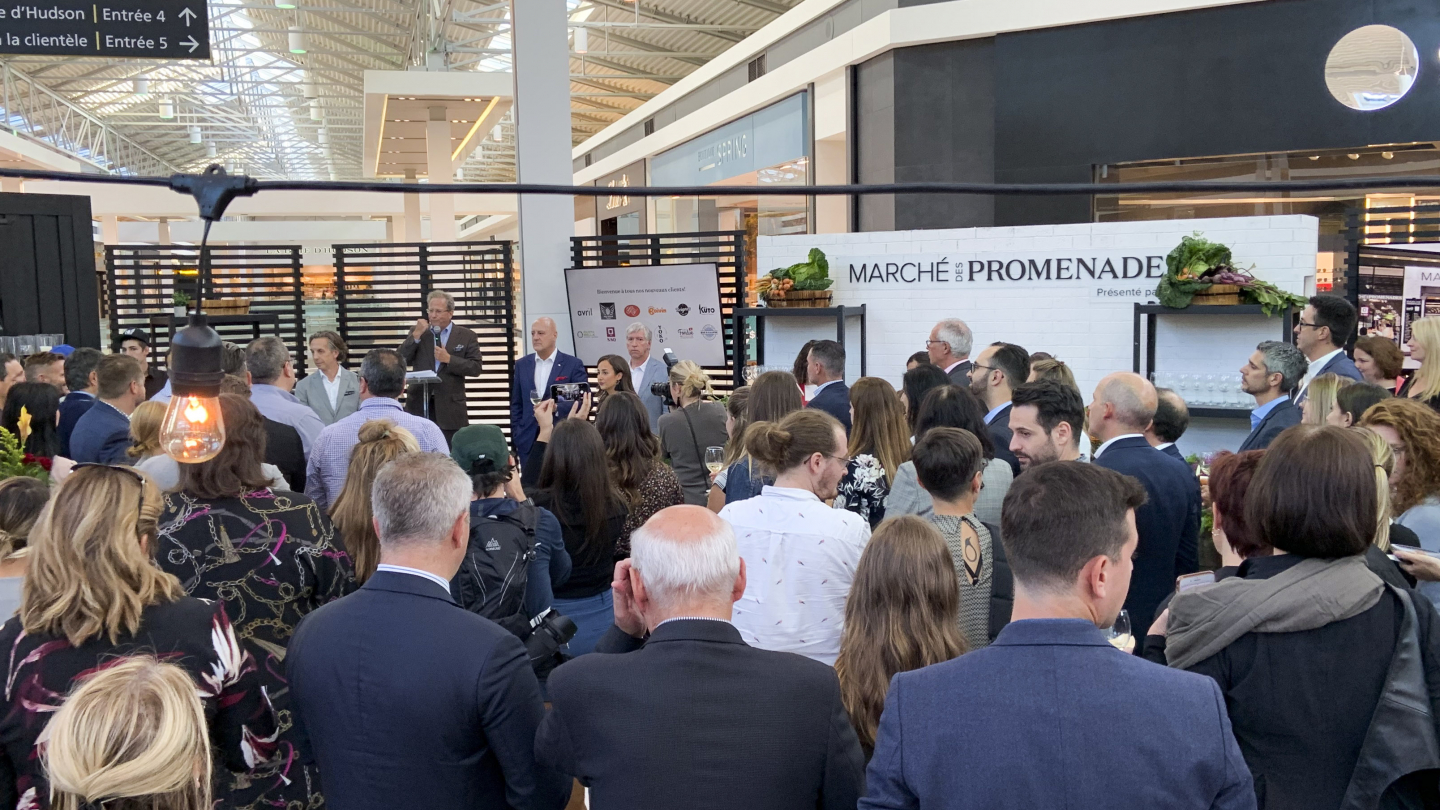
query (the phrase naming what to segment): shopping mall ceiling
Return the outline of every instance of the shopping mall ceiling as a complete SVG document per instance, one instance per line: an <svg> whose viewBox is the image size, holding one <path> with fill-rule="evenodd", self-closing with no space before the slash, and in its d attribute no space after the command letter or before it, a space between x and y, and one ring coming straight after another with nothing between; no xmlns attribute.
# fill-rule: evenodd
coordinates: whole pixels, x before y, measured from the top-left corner
<svg viewBox="0 0 1440 810"><path fill-rule="evenodd" d="M345 180L362 178L363 74L365 70L400 70L427 65L459 71L507 71L511 70L510 3L482 0L209 0L212 62L16 56L0 57L4 82L0 128L47 143L107 171L142 174L194 171L216 162L261 178ZM572 139L578 144L800 2L794 0L566 0L570 8ZM514 181L514 119L507 114L497 131L492 130L461 170L466 182Z"/></svg>

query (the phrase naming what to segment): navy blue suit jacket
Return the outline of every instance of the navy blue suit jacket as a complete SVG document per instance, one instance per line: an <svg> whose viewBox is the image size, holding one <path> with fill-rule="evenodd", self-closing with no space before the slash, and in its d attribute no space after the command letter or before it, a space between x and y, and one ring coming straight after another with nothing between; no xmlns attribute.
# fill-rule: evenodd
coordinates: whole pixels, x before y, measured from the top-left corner
<svg viewBox="0 0 1440 810"><path fill-rule="evenodd" d="M994 447L996 460L1002 460L1012 468L1012 475L1018 477L1022 471L1017 458L1008 448L1014 434L1009 426L1009 420L1013 405L1007 404L986 427Z"/></svg>
<svg viewBox="0 0 1440 810"><path fill-rule="evenodd" d="M1275 405L1252 430L1239 448L1239 452L1254 450L1264 450L1285 429L1302 423L1302 409L1287 399Z"/></svg>
<svg viewBox="0 0 1440 810"><path fill-rule="evenodd" d="M1160 448L1162 452L1174 458L1183 462L1185 461L1184 455L1181 452L1176 444L1172 443L1163 448Z"/></svg>
<svg viewBox="0 0 1440 810"><path fill-rule="evenodd" d="M569 783L561 775L536 768L533 741L544 710L538 685L521 642L500 626L454 604L447 588L416 575L378 570L358 591L313 611L301 621L289 645L285 661L295 727L318 764L327 804L339 810L393 810L397 808L515 808L519 810L558 810L569 797Z"/></svg>
<svg viewBox="0 0 1440 810"><path fill-rule="evenodd" d="M70 392L61 403L59 407L60 420L59 425L59 430L61 441L61 455L67 458L73 458L70 446L70 440L79 418L91 408L97 401L93 395L85 392Z"/></svg>
<svg viewBox="0 0 1440 810"><path fill-rule="evenodd" d="M516 361L513 375L510 408L512 446L522 462L528 458L530 450L538 434L538 425L534 418L533 407L529 397L534 388L534 380L536 356L533 352ZM543 398L549 398L549 386L558 383L587 383L589 378L586 366L576 357L563 353L557 349L549 380L541 394Z"/></svg>
<svg viewBox="0 0 1440 810"><path fill-rule="evenodd" d="M1187 464L1153 448L1141 435L1117 440L1095 460L1095 464L1138 479L1147 492L1147 502L1135 512L1139 541L1130 587L1124 606L1129 613L1133 631L1138 639L1148 631L1159 603L1174 590L1177 575L1195 572L1198 562L1198 534L1202 508L1198 479Z"/></svg>
<svg viewBox="0 0 1440 810"><path fill-rule="evenodd" d="M129 418L114 407L98 401L78 418L70 438L71 457L75 462L108 464L129 463L125 452L131 445Z"/></svg>
<svg viewBox="0 0 1440 810"><path fill-rule="evenodd" d="M1364 382L1363 377L1351 358L1342 351L1327 362L1311 380L1324 374L1331 373L1360 382ZM1306 387L1298 391L1294 400L1297 405L1302 404L1308 397L1308 381Z"/></svg>
<svg viewBox="0 0 1440 810"><path fill-rule="evenodd" d="M887 696L860 810L1093 808L1147 810L1170 808L1252 810L1257 806L1251 775L1235 740L1221 691L1215 682L1118 652L1089 621L1044 619L1011 622L989 646L944 663L895 675Z"/></svg>
<svg viewBox="0 0 1440 810"><path fill-rule="evenodd" d="M612 626L597 646L596 653L575 658L556 669L547 681L552 707L535 739L539 760L574 776L591 789L591 807L599 809L722 807L749 810L853 810L863 787L863 756L840 695L839 682L833 668L798 655L758 649L745 644L735 626L723 621L681 619L661 624L643 644Z"/></svg>
<svg viewBox="0 0 1440 810"><path fill-rule="evenodd" d="M843 426L848 437L852 426L850 412L849 387L842 379L827 385L807 403L806 407L823 411L835 417Z"/></svg>

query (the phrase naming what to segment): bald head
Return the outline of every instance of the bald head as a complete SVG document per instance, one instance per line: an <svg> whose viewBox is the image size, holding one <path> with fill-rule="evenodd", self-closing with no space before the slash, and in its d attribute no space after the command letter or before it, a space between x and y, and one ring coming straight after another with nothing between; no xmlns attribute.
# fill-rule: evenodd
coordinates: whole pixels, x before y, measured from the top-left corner
<svg viewBox="0 0 1440 810"><path fill-rule="evenodd" d="M1143 433L1149 426L1154 416L1158 400L1154 386L1138 374L1127 372L1117 372L1104 377L1095 389L1090 408L1089 426L1092 433L1103 441L1129 433Z"/></svg>
<svg viewBox="0 0 1440 810"><path fill-rule="evenodd" d="M555 350L558 333L556 323L549 317L543 316L536 319L530 327L530 334L532 347L536 354L543 359L548 359Z"/></svg>
<svg viewBox="0 0 1440 810"><path fill-rule="evenodd" d="M693 611L722 609L728 617L731 603L744 593L742 566L733 531L728 523L704 506L680 505L660 510L632 534L631 564L642 585L648 603L647 622L653 625L672 615L696 615Z"/></svg>

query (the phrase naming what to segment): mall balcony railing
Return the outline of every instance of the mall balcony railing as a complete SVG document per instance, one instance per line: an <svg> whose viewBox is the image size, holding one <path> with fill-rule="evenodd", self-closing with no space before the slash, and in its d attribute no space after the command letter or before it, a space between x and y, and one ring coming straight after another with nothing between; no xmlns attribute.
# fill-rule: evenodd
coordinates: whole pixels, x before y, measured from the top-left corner
<svg viewBox="0 0 1440 810"><path fill-rule="evenodd" d="M173 174L181 171L129 138L115 131L98 118L42 85L23 72L4 62L0 67L0 104L0 129L59 151L103 173L146 176Z"/></svg>

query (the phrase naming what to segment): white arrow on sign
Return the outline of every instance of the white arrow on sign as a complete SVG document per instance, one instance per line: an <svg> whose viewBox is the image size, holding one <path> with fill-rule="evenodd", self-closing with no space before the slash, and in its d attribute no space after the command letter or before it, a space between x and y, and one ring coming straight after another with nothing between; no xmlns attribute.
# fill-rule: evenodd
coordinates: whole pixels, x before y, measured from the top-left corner
<svg viewBox="0 0 1440 810"><path fill-rule="evenodd" d="M179 42L180 45L189 45L189 52L192 53L201 45L191 36L184 40Z"/></svg>
<svg viewBox="0 0 1440 810"><path fill-rule="evenodd" d="M196 16L194 12L187 7L182 10L179 15L183 19L185 19L186 26L189 27L190 23Z"/></svg>

